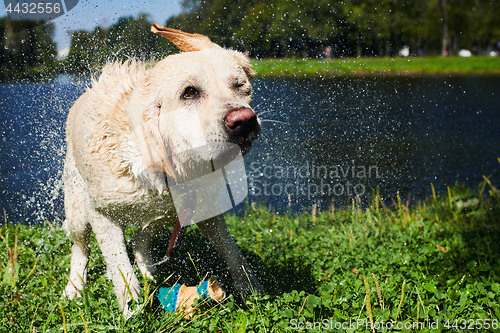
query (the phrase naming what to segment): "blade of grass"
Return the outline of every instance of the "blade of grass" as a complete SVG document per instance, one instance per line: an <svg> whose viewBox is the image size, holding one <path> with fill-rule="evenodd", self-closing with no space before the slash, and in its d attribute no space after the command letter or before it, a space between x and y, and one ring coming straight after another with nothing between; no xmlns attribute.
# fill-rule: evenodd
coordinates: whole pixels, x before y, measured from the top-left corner
<svg viewBox="0 0 500 333"><path fill-rule="evenodd" d="M63 324L63 329L65 333L67 333L67 330L66 317L61 304L59 301L58 305L59 303L59 308L62 316Z"/></svg>
<svg viewBox="0 0 500 333"><path fill-rule="evenodd" d="M35 330L34 323L35 317L37 313L39 305L37 304L35 311L33 315L30 327L30 331L34 331Z"/></svg>
<svg viewBox="0 0 500 333"><path fill-rule="evenodd" d="M307 297L305 298L300 310L299 311L298 315L296 316L299 317L304 308L306 301L309 296L305 296Z"/></svg>
<svg viewBox="0 0 500 333"><path fill-rule="evenodd" d="M80 316L83 322L85 332L88 333L89 333L89 331L87 323L80 308L78 308Z"/></svg>
<svg viewBox="0 0 500 333"><path fill-rule="evenodd" d="M34 264L32 268L28 274L21 283L21 284L25 284L25 283L28 279L33 273L36 267L39 260L38 256L37 259L36 259Z"/></svg>
<svg viewBox="0 0 500 333"><path fill-rule="evenodd" d="M377 279L374 273L372 273L372 277L376 286L378 298L379 300L381 309L383 310L384 308L383 300L382 299L380 287Z"/></svg>
<svg viewBox="0 0 500 333"><path fill-rule="evenodd" d="M190 260L193 265L193 267L194 267L198 277L200 281L204 281L203 280L200 275L198 270L197 269L197 268L192 258L190 253L188 251L187 253L188 255Z"/></svg>
<svg viewBox="0 0 500 333"><path fill-rule="evenodd" d="M401 307L402 304L404 299L405 294L405 290L404 289L406 284L406 280L404 280L402 285L401 294L401 298L400 302L398 306L398 308L395 319L397 321L398 319Z"/></svg>
<svg viewBox="0 0 500 333"><path fill-rule="evenodd" d="M119 271L124 282L126 286L126 288L131 299L133 299L133 295L130 288L129 284L124 275L121 269L119 269Z"/></svg>
<svg viewBox="0 0 500 333"><path fill-rule="evenodd" d="M370 321L373 333L375 333L374 323L372 310L370 298L370 288L365 275L363 278L364 286L365 284L366 298L366 306Z"/></svg>
<svg viewBox="0 0 500 333"><path fill-rule="evenodd" d="M244 266L242 266L242 268L246 275L251 287L252 293L252 297L253 295L256 305L258 313L259 311L262 327L264 327L264 332L267 332L267 330L264 323L262 313L260 308L259 303L256 296L256 292L252 284L248 274Z"/></svg>
<svg viewBox="0 0 500 333"><path fill-rule="evenodd" d="M419 301L422 306L422 309L424 313L424 316L426 316L425 307L420 295L419 290L418 292L418 288L416 285L415 287Z"/></svg>

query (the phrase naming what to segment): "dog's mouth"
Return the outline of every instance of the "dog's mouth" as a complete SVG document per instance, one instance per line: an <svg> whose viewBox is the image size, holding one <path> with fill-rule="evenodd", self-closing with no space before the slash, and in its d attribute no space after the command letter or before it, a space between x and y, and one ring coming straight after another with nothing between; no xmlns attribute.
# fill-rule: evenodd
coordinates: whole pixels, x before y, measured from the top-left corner
<svg viewBox="0 0 500 333"><path fill-rule="evenodd" d="M242 155L244 155L250 151L252 147L252 140L254 139L248 138L230 138L227 142L233 143L237 145L238 145L241 151Z"/></svg>

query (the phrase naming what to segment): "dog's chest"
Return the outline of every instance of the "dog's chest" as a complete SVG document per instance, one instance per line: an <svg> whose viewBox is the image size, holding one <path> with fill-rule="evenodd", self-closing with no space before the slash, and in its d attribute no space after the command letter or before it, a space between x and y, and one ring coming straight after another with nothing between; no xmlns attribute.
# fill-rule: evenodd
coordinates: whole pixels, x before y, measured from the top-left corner
<svg viewBox="0 0 500 333"><path fill-rule="evenodd" d="M118 221L123 225L136 224L143 226L155 220L164 219L167 224L174 224L177 217L175 207L169 191L165 190L160 193L155 190L146 190L141 195L135 196L134 200L114 203L110 203L104 206L97 207L96 210L113 220Z"/></svg>

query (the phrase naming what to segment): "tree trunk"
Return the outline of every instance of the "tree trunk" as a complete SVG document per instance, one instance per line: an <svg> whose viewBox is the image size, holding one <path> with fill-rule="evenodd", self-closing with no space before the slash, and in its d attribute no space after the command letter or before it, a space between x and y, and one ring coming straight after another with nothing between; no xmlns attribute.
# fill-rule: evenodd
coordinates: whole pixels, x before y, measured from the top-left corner
<svg viewBox="0 0 500 333"><path fill-rule="evenodd" d="M357 58L363 57L362 56L362 42L361 38L358 38L356 48L356 52Z"/></svg>
<svg viewBox="0 0 500 333"><path fill-rule="evenodd" d="M410 53L412 56L416 56L418 53L418 45L419 45L416 39L417 38L412 38L411 41Z"/></svg>
<svg viewBox="0 0 500 333"><path fill-rule="evenodd" d="M455 55L457 55L460 47L460 30L462 19L460 15L456 15L455 18L455 28L453 40L453 44L452 53Z"/></svg>
<svg viewBox="0 0 500 333"><path fill-rule="evenodd" d="M303 59L307 59L308 57L308 49L306 45L304 45L301 52L301 55Z"/></svg>
<svg viewBox="0 0 500 333"><path fill-rule="evenodd" d="M493 43L494 43L493 38L492 39L493 34L494 24L495 20L491 19L490 22L489 26L488 24L487 42L487 55L490 55L490 52L493 51L494 47L495 47Z"/></svg>
<svg viewBox="0 0 500 333"><path fill-rule="evenodd" d="M441 4L443 12L443 21L442 42L442 47L441 52L442 56L447 54L448 40L449 39L448 34L449 27L448 20L448 10L446 0L441 0Z"/></svg>
<svg viewBox="0 0 500 333"><path fill-rule="evenodd" d="M489 53L493 50L492 35L491 31L489 31L487 37L487 46L488 44L486 54L489 55L491 54Z"/></svg>

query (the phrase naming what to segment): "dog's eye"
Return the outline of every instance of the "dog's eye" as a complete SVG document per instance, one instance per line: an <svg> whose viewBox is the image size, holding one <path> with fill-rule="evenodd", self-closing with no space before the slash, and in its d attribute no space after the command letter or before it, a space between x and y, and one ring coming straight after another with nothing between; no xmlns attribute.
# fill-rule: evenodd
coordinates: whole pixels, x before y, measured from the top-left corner
<svg viewBox="0 0 500 333"><path fill-rule="evenodd" d="M245 83L243 82L236 82L235 84L234 82L234 87L237 88L242 88L240 87L244 86Z"/></svg>
<svg viewBox="0 0 500 333"><path fill-rule="evenodd" d="M199 93L197 89L191 86L186 88L183 94L183 98L187 99L191 99L197 97Z"/></svg>

